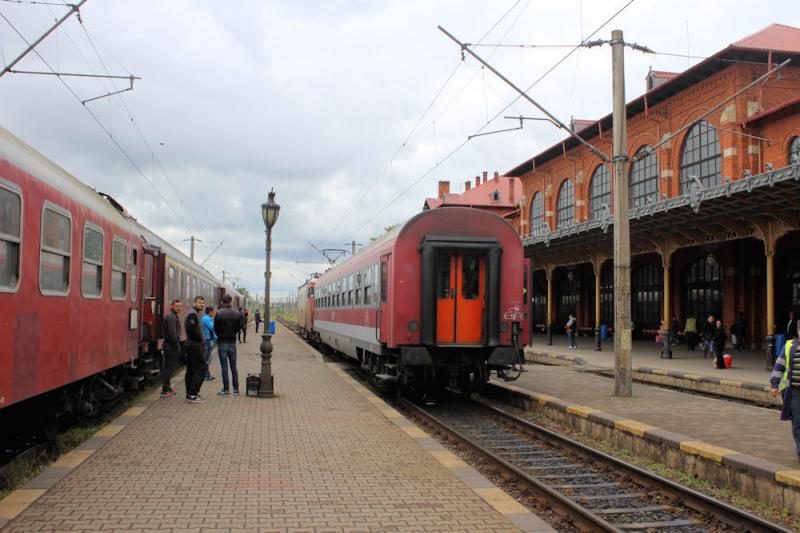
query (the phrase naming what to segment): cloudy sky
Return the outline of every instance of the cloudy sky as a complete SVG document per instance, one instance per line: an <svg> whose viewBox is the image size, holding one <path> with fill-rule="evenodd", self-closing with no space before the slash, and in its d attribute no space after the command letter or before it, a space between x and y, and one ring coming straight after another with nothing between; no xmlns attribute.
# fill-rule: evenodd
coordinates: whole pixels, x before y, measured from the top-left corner
<svg viewBox="0 0 800 533"><path fill-rule="evenodd" d="M88 184L115 197L139 220L187 252L189 235L199 237L198 260L204 260L221 241L225 243L204 265L219 276L223 270L252 291L263 294L264 235L259 206L273 186L282 211L273 235L273 292L288 296L310 272L325 268L308 242L320 248L348 248L351 240L364 244L386 226L412 216L435 191L438 179L451 180L451 190L462 191L464 181L483 171L506 171L564 136L547 123L527 123L524 130L480 137L463 144L470 134L517 126L503 115L542 116L531 105L519 101L501 112L517 95L471 59L462 62L458 47L436 29L439 24L469 43L559 45L571 47L524 48L484 46L475 49L520 86L528 87L628 2L624 0L385 1L349 0L265 1L248 0L89 0L81 10L83 26L74 16L36 49L52 68L58 71L142 76L132 92L82 105L56 77L8 74L0 78L0 124ZM796 0L751 1L635 0L596 35L608 39L612 29L623 29L627 40L650 46L658 55L626 51L627 99L641 95L648 69L680 71L700 60L679 56L706 56L774 22L800 26ZM610 49L578 49L528 93L566 123L571 116L593 120L611 111ZM14 28L33 41L67 10L56 5L0 0L0 51L0 60L5 65L26 47ZM115 90L108 80L64 78L79 99L88 99ZM33 53L15 67L22 70L48 70ZM116 90L128 85L116 80ZM125 153L106 134L111 133Z"/></svg>

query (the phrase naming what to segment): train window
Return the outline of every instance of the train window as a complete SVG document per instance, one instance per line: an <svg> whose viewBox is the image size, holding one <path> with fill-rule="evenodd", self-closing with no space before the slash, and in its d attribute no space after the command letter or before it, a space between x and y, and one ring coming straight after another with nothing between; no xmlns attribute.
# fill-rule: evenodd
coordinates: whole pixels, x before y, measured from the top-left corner
<svg viewBox="0 0 800 533"><path fill-rule="evenodd" d="M104 238L103 231L100 227L86 221L84 228L83 257L81 280L81 290L84 297L99 298L102 292L102 279L104 256Z"/></svg>
<svg viewBox="0 0 800 533"><path fill-rule="evenodd" d="M176 271L174 267L170 265L168 268L167 297L169 306L175 298L176 292Z"/></svg>
<svg viewBox="0 0 800 533"><path fill-rule="evenodd" d="M437 299L446 299L450 297L451 285L451 259L449 254L445 253L439 253L437 260Z"/></svg>
<svg viewBox="0 0 800 533"><path fill-rule="evenodd" d="M360 306L361 304L361 290L359 289L355 289L355 300L354 305L356 306Z"/></svg>
<svg viewBox="0 0 800 533"><path fill-rule="evenodd" d="M381 272L380 286L381 298L381 303L385 303L387 299L388 279L388 263L382 262L380 266Z"/></svg>
<svg viewBox="0 0 800 533"><path fill-rule="evenodd" d="M115 238L112 244L111 279L111 296L112 300L121 300L125 298L127 286L127 244Z"/></svg>
<svg viewBox="0 0 800 533"><path fill-rule="evenodd" d="M131 253L131 285L130 290L131 298L131 302L135 302L137 295L138 276L137 261L137 250L134 248L132 248Z"/></svg>
<svg viewBox="0 0 800 533"><path fill-rule="evenodd" d="M71 241L71 215L67 211L50 204L45 204L43 211L40 264L40 288L43 294L52 295L66 295L69 289L70 273Z"/></svg>
<svg viewBox="0 0 800 533"><path fill-rule="evenodd" d="M463 257L462 264L462 278L461 282L462 286L462 298L469 300L474 300L478 298L479 294L480 278L479 279L480 269L480 262L477 256L471 255Z"/></svg>
<svg viewBox="0 0 800 533"><path fill-rule="evenodd" d="M20 271L20 256L21 236L22 208L21 197L19 193L0 184L0 291L16 290L19 281Z"/></svg>
<svg viewBox="0 0 800 533"><path fill-rule="evenodd" d="M352 307L353 305L353 290L348 290L347 299L347 306Z"/></svg>
<svg viewBox="0 0 800 533"><path fill-rule="evenodd" d="M179 293L178 297L182 302L186 302L186 276L184 270L179 270Z"/></svg>

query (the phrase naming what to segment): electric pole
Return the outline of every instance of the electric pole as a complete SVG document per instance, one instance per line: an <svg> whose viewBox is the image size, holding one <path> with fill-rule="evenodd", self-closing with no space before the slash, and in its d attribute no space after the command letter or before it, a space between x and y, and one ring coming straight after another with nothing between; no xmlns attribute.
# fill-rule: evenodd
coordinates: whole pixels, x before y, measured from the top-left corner
<svg viewBox="0 0 800 533"><path fill-rule="evenodd" d="M612 155L614 179L614 193L613 197L614 215L614 318L615 380L614 395L620 397L632 397L632 363L631 359L632 339L630 306L630 253L628 172L624 62L624 47L623 32L615 29L612 33L612 84L613 106L613 151Z"/></svg>
<svg viewBox="0 0 800 533"><path fill-rule="evenodd" d="M356 252L356 241L354 240L352 240L351 245L351 256L354 256Z"/></svg>
<svg viewBox="0 0 800 533"><path fill-rule="evenodd" d="M193 236L192 235L190 239L191 243L190 248L191 252L190 253L190 257L193 263L195 260L195 237Z"/></svg>
<svg viewBox="0 0 800 533"><path fill-rule="evenodd" d="M195 244L198 242L204 242L191 235L190 239L187 239L182 242L186 242L186 240L190 240L190 257L193 263L195 260Z"/></svg>

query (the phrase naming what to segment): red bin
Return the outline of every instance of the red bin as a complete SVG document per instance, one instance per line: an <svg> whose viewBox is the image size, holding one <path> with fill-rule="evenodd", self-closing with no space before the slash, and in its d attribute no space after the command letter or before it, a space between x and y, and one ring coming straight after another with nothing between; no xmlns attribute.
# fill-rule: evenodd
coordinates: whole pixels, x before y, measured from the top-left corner
<svg viewBox="0 0 800 533"><path fill-rule="evenodd" d="M732 355L728 354L724 354L723 357L724 362L726 368L731 368L732 362Z"/></svg>

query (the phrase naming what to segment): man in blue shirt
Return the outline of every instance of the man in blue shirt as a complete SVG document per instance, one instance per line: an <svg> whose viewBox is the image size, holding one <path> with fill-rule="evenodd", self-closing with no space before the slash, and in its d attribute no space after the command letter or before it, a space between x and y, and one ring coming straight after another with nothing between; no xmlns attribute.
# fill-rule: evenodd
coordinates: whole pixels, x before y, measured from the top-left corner
<svg viewBox="0 0 800 533"><path fill-rule="evenodd" d="M201 320L202 327L205 335L205 358L207 370L206 375L206 382L215 379L210 373L210 364L217 337L214 331L214 310L213 306L207 306L205 309L205 314Z"/></svg>

